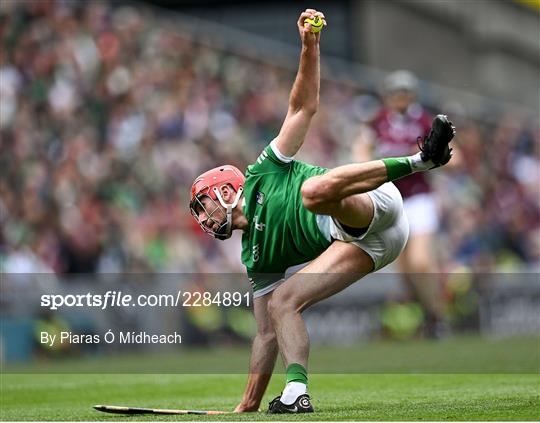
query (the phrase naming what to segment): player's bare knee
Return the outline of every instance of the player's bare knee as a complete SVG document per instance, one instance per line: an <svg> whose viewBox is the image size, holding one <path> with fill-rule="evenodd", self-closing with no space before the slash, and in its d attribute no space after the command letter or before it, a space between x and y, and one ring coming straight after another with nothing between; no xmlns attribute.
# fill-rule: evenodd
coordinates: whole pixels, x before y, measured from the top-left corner
<svg viewBox="0 0 540 423"><path fill-rule="evenodd" d="M317 176L307 179L302 185L301 190L302 200L304 207L313 212L321 212L321 210L330 199L332 193L332 189L328 180L323 177Z"/></svg>
<svg viewBox="0 0 540 423"><path fill-rule="evenodd" d="M311 210L316 203L316 183L312 180L315 178L310 178L303 183L301 187L301 195L303 204L306 209Z"/></svg>
<svg viewBox="0 0 540 423"><path fill-rule="evenodd" d="M296 306L296 312L301 313L307 309L312 305L313 305L314 301L310 300L305 300L301 302L299 302Z"/></svg>
<svg viewBox="0 0 540 423"><path fill-rule="evenodd" d="M280 298L276 297L275 293L274 292L272 299L268 302L267 306L269 315L270 315L273 321L279 320L280 316L282 316L285 308L286 308L285 304L281 301L280 302Z"/></svg>
<svg viewBox="0 0 540 423"><path fill-rule="evenodd" d="M273 320L279 320L281 316L292 311L292 312L296 312L298 310L298 306L297 302L293 296L286 292L281 294L279 291L275 291L271 300L267 303L268 311Z"/></svg>
<svg viewBox="0 0 540 423"><path fill-rule="evenodd" d="M276 301L273 298L269 300L267 304L267 308L268 314L273 321L275 321L277 316L278 316L279 311L278 310L278 305Z"/></svg>

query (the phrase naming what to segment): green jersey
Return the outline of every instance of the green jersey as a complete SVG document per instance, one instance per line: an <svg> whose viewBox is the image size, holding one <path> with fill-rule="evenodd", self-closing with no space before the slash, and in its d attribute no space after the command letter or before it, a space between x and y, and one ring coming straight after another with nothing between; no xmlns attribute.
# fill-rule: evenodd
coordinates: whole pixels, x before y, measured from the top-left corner
<svg viewBox="0 0 540 423"><path fill-rule="evenodd" d="M286 268L313 260L331 244L320 231L317 224L316 215L303 206L300 189L304 181L313 176L325 173L327 169L293 160L287 163L280 160L269 145L263 151L255 163L247 167L244 191L245 202L243 209L249 225L242 238L242 261L246 268L255 296L268 292L274 284L283 278Z"/></svg>

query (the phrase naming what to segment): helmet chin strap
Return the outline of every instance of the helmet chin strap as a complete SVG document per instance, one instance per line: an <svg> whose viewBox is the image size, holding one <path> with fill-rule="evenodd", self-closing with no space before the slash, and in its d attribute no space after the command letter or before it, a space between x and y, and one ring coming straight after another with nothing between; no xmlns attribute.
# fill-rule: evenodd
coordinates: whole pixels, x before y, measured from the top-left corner
<svg viewBox="0 0 540 423"><path fill-rule="evenodd" d="M226 210L226 225L225 230L223 234L215 235L216 238L222 240L228 239L232 234L232 213L234 208L238 205L241 195L243 191L243 187L239 187L234 200L233 199L233 203L229 204L226 203L221 195L220 190L216 187L214 187L213 190L217 198L220 203ZM224 225L220 225L220 233L221 231L221 227Z"/></svg>

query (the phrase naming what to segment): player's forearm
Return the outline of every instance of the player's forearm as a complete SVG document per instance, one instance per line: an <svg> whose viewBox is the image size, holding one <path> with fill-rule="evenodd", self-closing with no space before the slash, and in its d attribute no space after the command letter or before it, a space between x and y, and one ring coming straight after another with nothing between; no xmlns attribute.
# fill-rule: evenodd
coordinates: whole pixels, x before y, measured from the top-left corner
<svg viewBox="0 0 540 423"><path fill-rule="evenodd" d="M269 335L257 335L254 340L252 350L250 364L250 372L242 400L242 406L246 408L246 411L256 411L258 408L263 397L271 377L274 368L278 350L277 341L274 334Z"/></svg>
<svg viewBox="0 0 540 423"><path fill-rule="evenodd" d="M300 59L299 69L292 89L289 101L289 109L292 111L306 111L310 113L314 113L318 110L319 100L320 74L320 62L319 43L314 41L309 43L303 43Z"/></svg>
<svg viewBox="0 0 540 423"><path fill-rule="evenodd" d="M251 373L249 376L245 392L241 402L243 409L240 411L258 411L262 398L265 392L269 382L272 375L270 374L263 374Z"/></svg>

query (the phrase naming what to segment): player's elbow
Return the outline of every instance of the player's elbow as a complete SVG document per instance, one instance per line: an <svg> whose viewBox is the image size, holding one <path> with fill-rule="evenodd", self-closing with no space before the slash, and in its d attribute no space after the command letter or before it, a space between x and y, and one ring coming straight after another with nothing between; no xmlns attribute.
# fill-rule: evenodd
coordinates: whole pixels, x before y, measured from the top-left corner
<svg viewBox="0 0 540 423"><path fill-rule="evenodd" d="M311 118L312 117L318 112L319 106L319 101L318 97L307 101L305 101L301 108L302 112L304 113Z"/></svg>
<svg viewBox="0 0 540 423"><path fill-rule="evenodd" d="M307 101L295 102L291 102L289 110L289 114L295 114L300 113L310 119L318 112L319 107L319 103L318 99L313 99L315 100Z"/></svg>
<svg viewBox="0 0 540 423"><path fill-rule="evenodd" d="M319 107L318 99L314 101L309 103L305 105L304 104L303 110L305 113L311 117L315 115L318 111Z"/></svg>
<svg viewBox="0 0 540 423"><path fill-rule="evenodd" d="M323 209L328 202L332 195L332 187L330 182L327 178L317 177L313 177L306 180L301 187L301 191L302 201L305 208L315 213L322 213Z"/></svg>

